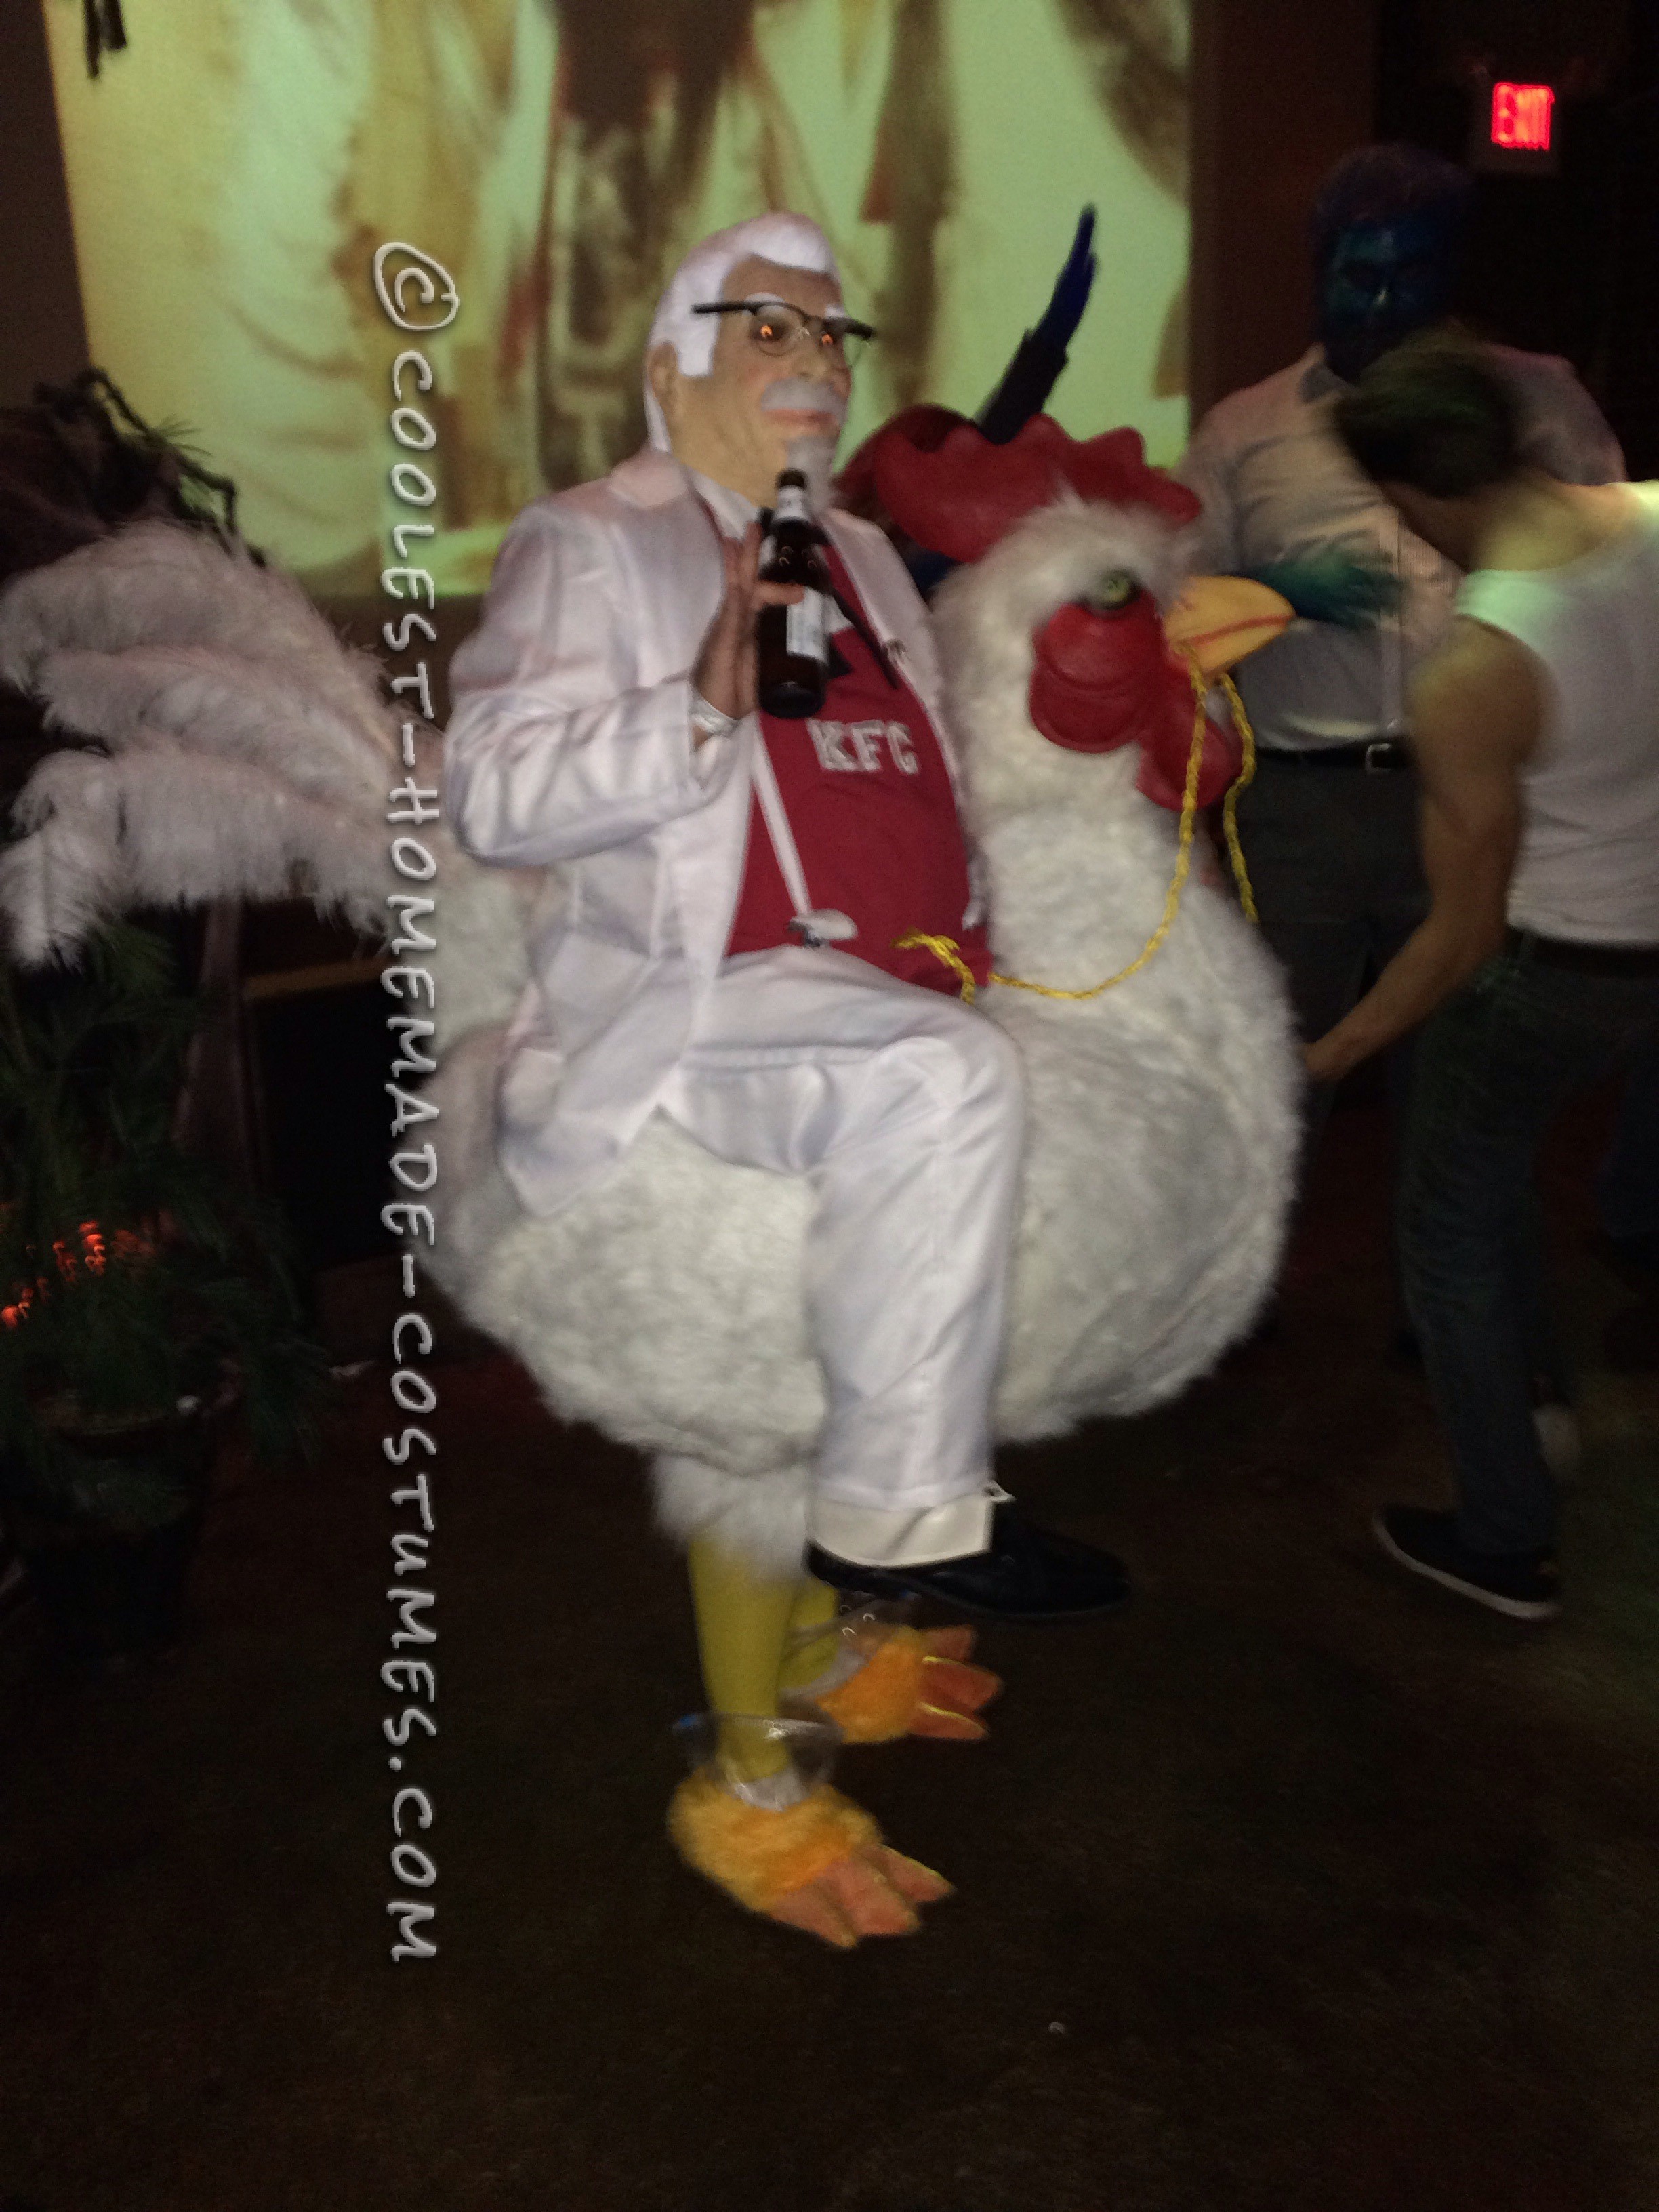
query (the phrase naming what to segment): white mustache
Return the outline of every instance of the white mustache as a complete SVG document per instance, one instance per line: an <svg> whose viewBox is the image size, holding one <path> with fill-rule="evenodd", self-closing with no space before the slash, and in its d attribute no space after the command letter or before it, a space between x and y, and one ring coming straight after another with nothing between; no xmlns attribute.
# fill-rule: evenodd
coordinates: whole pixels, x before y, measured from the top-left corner
<svg viewBox="0 0 1659 2212"><path fill-rule="evenodd" d="M821 380L792 376L777 381L767 387L759 402L762 410L811 411L831 416L838 426L844 421L848 403L833 387Z"/></svg>

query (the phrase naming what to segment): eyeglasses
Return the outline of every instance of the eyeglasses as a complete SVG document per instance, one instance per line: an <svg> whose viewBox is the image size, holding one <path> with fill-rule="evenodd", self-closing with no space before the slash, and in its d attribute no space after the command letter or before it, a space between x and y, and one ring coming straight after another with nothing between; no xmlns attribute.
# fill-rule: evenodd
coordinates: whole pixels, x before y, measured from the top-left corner
<svg viewBox="0 0 1659 2212"><path fill-rule="evenodd" d="M750 341L763 354L772 357L786 357L805 342L826 358L851 368L866 343L878 335L870 325L842 315L815 316L787 302L767 298L706 303L694 307L695 314L748 313Z"/></svg>

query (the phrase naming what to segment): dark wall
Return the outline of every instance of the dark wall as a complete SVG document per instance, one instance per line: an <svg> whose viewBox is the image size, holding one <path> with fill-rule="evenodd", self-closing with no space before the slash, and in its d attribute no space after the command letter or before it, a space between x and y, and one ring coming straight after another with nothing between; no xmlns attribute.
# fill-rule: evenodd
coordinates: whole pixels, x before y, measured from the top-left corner
<svg viewBox="0 0 1659 2212"><path fill-rule="evenodd" d="M1341 155L1372 136L1377 55L1376 0L1194 0L1193 149L1194 286L1190 377L1194 420L1217 399L1286 365L1309 343L1312 301L1305 230L1307 211L1322 176Z"/></svg>
<svg viewBox="0 0 1659 2212"><path fill-rule="evenodd" d="M1402 137L1462 161L1469 152L1472 67L1483 62L1494 76L1555 85L1559 169L1555 177L1480 176L1461 306L1471 323L1506 342L1570 358L1604 408L1638 478L1659 473L1659 0L1194 0L1194 279L1191 378L1194 412L1291 360L1306 342L1311 299L1303 224L1322 173L1344 151L1372 137Z"/></svg>
<svg viewBox="0 0 1659 2212"><path fill-rule="evenodd" d="M87 365L88 356L40 0L0 0L0 406L25 404L40 380L63 380Z"/></svg>
<svg viewBox="0 0 1659 2212"><path fill-rule="evenodd" d="M1604 408L1638 477L1659 473L1659 292L1653 277L1659 254L1659 0L1382 0L1379 42L1378 130L1462 161L1470 147L1478 68L1493 78L1551 84L1558 91L1552 130L1559 164L1554 175L1480 174L1460 306L1472 325L1507 343L1570 358Z"/></svg>
<svg viewBox="0 0 1659 2212"><path fill-rule="evenodd" d="M1632 9L1632 39L1625 76L1617 88L1611 204L1611 277L1597 374L1603 400L1625 445L1629 473L1638 479L1659 479L1659 0L1640 0Z"/></svg>

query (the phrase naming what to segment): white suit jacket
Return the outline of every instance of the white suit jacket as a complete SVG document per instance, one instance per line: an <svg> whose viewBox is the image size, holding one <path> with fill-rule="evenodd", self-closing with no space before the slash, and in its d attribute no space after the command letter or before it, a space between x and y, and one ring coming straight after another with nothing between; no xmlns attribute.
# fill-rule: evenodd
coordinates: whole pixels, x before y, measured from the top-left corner
<svg viewBox="0 0 1659 2212"><path fill-rule="evenodd" d="M685 1047L728 944L744 865L756 718L694 749L690 671L721 595L722 569L714 530L684 470L668 455L645 448L599 482L534 501L515 520L499 551L479 628L455 655L443 787L447 819L462 847L479 860L521 867L558 865L568 895L531 936L532 979L512 1024L500 1098L501 1163L523 1203L534 1213L553 1213L616 1162L650 1114ZM927 612L896 552L875 526L833 511L826 523L874 629L928 708L951 762Z"/></svg>

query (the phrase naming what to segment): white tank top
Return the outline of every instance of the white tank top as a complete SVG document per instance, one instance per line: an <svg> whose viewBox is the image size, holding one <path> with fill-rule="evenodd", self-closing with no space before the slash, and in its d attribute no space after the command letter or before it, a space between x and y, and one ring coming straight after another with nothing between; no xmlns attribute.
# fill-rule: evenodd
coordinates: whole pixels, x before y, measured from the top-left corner
<svg viewBox="0 0 1659 2212"><path fill-rule="evenodd" d="M1511 924L1547 936L1591 943L1659 945L1659 482L1631 486L1641 505L1636 523L1608 543L1571 562L1537 571L1476 570L1467 577L1457 596L1458 612L1516 638L1540 661L1547 674L1540 742L1523 775L1523 828L1507 908Z"/></svg>

